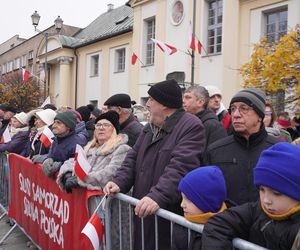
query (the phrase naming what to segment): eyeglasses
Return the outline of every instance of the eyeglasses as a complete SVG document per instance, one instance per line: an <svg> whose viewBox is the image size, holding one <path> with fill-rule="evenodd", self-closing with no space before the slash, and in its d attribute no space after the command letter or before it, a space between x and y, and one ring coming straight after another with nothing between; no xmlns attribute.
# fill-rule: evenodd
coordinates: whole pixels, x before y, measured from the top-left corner
<svg viewBox="0 0 300 250"><path fill-rule="evenodd" d="M253 110L253 108L247 105L242 105L238 107L234 106L232 106L229 108L229 112L230 114L234 114L236 111L237 110L238 110L240 114L246 114L251 110Z"/></svg>
<svg viewBox="0 0 300 250"><path fill-rule="evenodd" d="M112 126L111 124L107 123L99 123L95 124L95 126L96 129L102 129L100 128L106 129Z"/></svg>
<svg viewBox="0 0 300 250"><path fill-rule="evenodd" d="M272 111L265 111L265 116L272 116Z"/></svg>

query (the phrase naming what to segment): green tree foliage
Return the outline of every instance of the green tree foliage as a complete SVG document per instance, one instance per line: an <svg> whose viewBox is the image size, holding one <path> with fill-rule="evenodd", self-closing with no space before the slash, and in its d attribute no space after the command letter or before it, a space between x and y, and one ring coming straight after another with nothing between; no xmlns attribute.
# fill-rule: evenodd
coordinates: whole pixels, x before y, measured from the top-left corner
<svg viewBox="0 0 300 250"><path fill-rule="evenodd" d="M40 102L40 96L41 96L40 92L39 81L35 77L31 77L27 83L24 83L22 77L22 69L17 71L13 72L2 78L2 82L0 84L0 103L8 103L12 105L18 109L18 110L27 112L39 106Z"/></svg>
<svg viewBox="0 0 300 250"><path fill-rule="evenodd" d="M243 83L245 88L252 87L260 88L271 94L280 91L285 91L286 89L291 87L295 89L292 101L298 100L298 106L300 103L300 32L300 27L299 25L286 35L282 37L278 43L268 43L267 39L263 38L260 42L255 45L250 61L246 63L240 68L240 72L243 77Z"/></svg>

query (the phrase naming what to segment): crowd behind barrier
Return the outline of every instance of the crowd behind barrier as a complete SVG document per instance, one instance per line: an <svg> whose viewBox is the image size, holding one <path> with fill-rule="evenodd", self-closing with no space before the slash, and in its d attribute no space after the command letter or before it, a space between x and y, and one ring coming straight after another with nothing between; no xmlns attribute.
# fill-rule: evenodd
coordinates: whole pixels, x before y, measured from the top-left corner
<svg viewBox="0 0 300 250"><path fill-rule="evenodd" d="M105 237L103 247L107 250L113 249L112 246L112 238L116 238L111 235L112 229L111 231L112 220L118 218L112 218L112 212L111 205L113 201L119 203L118 219L119 227L118 233L119 245L118 243L119 249L133 249L132 219L134 215L132 213L132 207L135 206L138 200L130 196L120 193L112 197L108 198L104 207L97 212L105 223ZM9 203L10 191L9 186L10 182L9 175L9 166L6 154L1 154L0 175L1 179L0 188L1 198L0 202L3 213L0 219L2 219L4 214L5 216L9 209L8 205ZM157 221L158 216L170 221L171 233L174 225L174 224L178 224L188 229L190 235L191 230L201 233L203 229L203 225L189 222L183 217L160 208L155 215ZM31 223L30 227L36 227L36 229L28 231L24 225L22 226L23 221L21 221L17 218L14 226L1 240L1 245L4 241L15 228L18 227L34 242L35 236L31 233L34 231L38 231L42 230L38 224ZM233 246L237 249L247 249L260 250L266 249L241 239L233 239ZM128 206L129 227L123 227L122 224L124 214L120 212L123 206ZM88 204L89 209L88 213L89 217L97 204L92 205ZM14 155L19 160L24 164L27 160L24 158ZM159 231L156 223L156 250L158 245L157 238ZM96 203L100 201L100 196L94 196L93 202ZM22 207L14 212L18 213L23 213ZM124 240L124 234L128 234L129 241ZM13 201L10 204L18 203L23 204L20 200ZM13 200L18 196L12 195ZM79 195L75 191L72 195ZM36 242L36 246L40 249L40 246ZM172 234L170 236L170 240L172 243ZM24 171L23 175L26 176L26 171ZM85 222L81 222L82 226L83 227ZM22 165L19 170L22 171ZM143 228L141 228L141 229L143 233Z"/></svg>

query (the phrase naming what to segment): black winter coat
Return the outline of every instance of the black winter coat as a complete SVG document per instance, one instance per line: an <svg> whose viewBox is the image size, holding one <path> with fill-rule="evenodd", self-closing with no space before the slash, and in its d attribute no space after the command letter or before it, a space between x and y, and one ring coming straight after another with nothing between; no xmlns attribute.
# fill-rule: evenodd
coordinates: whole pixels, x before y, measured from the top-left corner
<svg viewBox="0 0 300 250"><path fill-rule="evenodd" d="M253 169L255 166L262 151L268 148L279 141L276 138L266 133L264 126L259 132L251 135L248 141L246 138L241 136L236 133L227 137L217 141L208 147L205 159L206 165L216 165L221 169L225 178L227 189L227 199L231 200L237 204L241 204L258 200L258 191L253 182Z"/></svg>
<svg viewBox="0 0 300 250"><path fill-rule="evenodd" d="M206 109L196 114L197 117L201 120L203 124L205 129L206 139L206 148L211 144L214 142L227 136L227 134L222 124L218 119L214 112L208 109Z"/></svg>
<svg viewBox="0 0 300 250"><path fill-rule="evenodd" d="M207 223L205 224L202 236L202 250L221 250L232 249L232 239L237 237L265 247L272 250L290 250L300 227L300 211L292 215L287 219L283 220L273 220L266 215L262 210L259 202L253 202L225 210L224 212L216 215L209 219Z"/></svg>
<svg viewBox="0 0 300 250"><path fill-rule="evenodd" d="M181 197L178 191L178 183L185 174L199 166L202 154L205 144L205 137L203 125L199 119L194 115L187 113L181 108L168 118L158 137L153 140L153 133L150 123L146 125L133 148L128 153L121 167L117 172L113 180L120 188L122 193L127 193L133 185L133 197L140 199L147 196L157 202L160 207L179 214L183 214L180 205ZM159 249L170 250L170 223L164 219L158 218L158 238ZM145 249L155 249L155 239L154 241L155 223L154 216L147 216L144 221ZM134 216L135 229L134 232L134 249L141 249L141 220Z"/></svg>
<svg viewBox="0 0 300 250"><path fill-rule="evenodd" d="M127 120L120 124L120 133L126 134L128 137L128 143L127 143L131 148L136 142L136 141L140 134L144 126L135 118L133 114L130 114L130 115Z"/></svg>

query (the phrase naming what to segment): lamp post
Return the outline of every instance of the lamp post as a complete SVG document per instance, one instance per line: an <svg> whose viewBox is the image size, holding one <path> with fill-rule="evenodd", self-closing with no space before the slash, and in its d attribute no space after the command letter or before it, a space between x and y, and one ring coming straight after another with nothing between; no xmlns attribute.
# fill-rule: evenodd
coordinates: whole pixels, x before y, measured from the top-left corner
<svg viewBox="0 0 300 250"><path fill-rule="evenodd" d="M39 25L40 16L37 12L36 10L31 16L32 21L32 25L34 26L36 32L38 32L44 35L45 39L45 57L44 70L45 74L44 87L44 99L46 99L47 92L46 89L48 86L48 65L47 61L48 45L48 39L49 35L52 35L59 34L62 29L63 25L63 21L61 17L59 16L55 19L54 23L55 25L56 33L43 32L37 29L38 23Z"/></svg>

